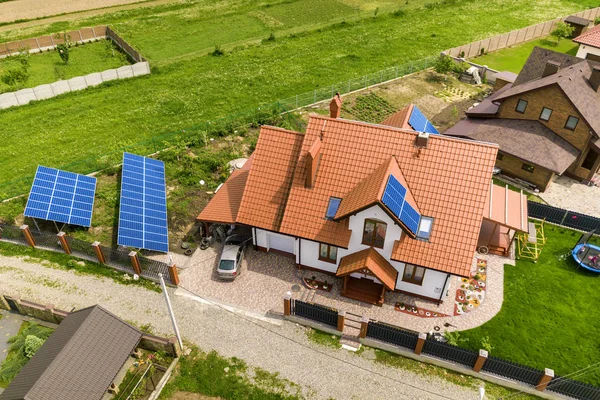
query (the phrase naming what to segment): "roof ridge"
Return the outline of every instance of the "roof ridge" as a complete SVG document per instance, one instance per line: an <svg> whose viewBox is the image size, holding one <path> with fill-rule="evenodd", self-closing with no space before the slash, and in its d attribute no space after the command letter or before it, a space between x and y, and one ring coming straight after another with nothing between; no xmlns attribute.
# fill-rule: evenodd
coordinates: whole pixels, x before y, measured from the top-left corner
<svg viewBox="0 0 600 400"><path fill-rule="evenodd" d="M304 135L304 133L279 127L274 126L270 125L261 125L259 133L260 135L260 131L264 128L266 128L268 129L282 132L287 133L298 135Z"/></svg>
<svg viewBox="0 0 600 400"><path fill-rule="evenodd" d="M311 114L310 118L346 123L354 125L377 127L379 128L411 135L417 136L419 132L414 130L410 130L393 127L385 125L345 119L343 118L332 118L321 115ZM429 140L435 139L436 140L444 140L457 142L462 144L473 145L480 145L484 147L498 148L496 144L489 142L484 142L472 140L466 141L449 136L440 133L439 135L430 135Z"/></svg>

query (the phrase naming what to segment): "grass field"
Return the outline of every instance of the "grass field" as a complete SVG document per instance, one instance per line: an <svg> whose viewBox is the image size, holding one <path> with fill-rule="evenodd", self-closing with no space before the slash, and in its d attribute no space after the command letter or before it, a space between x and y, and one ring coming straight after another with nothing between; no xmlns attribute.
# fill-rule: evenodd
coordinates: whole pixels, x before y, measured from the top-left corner
<svg viewBox="0 0 600 400"><path fill-rule="evenodd" d="M518 260L515 266L506 265L504 280L504 302L500 313L490 321L478 328L463 332L461 336L470 340L462 345L475 349L481 348L481 338L488 336L493 347L492 355L540 369L553 368L557 375L563 376L598 362L600 358L600 347L593 327L600 318L598 283L600 282L600 275L582 270L576 270L576 263L569 257L563 260L560 256L568 254L580 237L580 233L546 224L545 230L548 240L537 264L527 260ZM573 376L574 379L598 385L600 381L600 370L592 368L585 374ZM600 243L600 239L595 237L596 243Z"/></svg>
<svg viewBox="0 0 600 400"><path fill-rule="evenodd" d="M568 54L575 56L579 45L570 40L564 39L559 42L553 37L548 37L524 43L520 45L500 50L500 51L472 59L472 61L482 65L486 65L493 69L501 71L507 71L519 73L526 61L529 55L535 46L546 48L551 50Z"/></svg>
<svg viewBox="0 0 600 400"><path fill-rule="evenodd" d="M95 72L99 72L129 64L126 56L117 50L111 41L99 41L71 48L69 52L69 63L65 64L56 51L29 55L29 78L22 87L34 87L43 84L51 83L63 79L69 79L73 77L86 75ZM13 57L0 59L0 76L10 69L20 68L20 63ZM6 92L16 89L0 81L0 93Z"/></svg>
<svg viewBox="0 0 600 400"><path fill-rule="evenodd" d="M3 123L0 139L6 145L0 155L0 183L31 175L38 163L56 167L75 160L97 156L114 149L167 132L188 128L193 125L343 80L432 55L446 48L573 12L595 4L588 0L568 1L506 0L491 8L488 2L446 0L437 2L414 0L394 16L391 2L364 1L298 0L279 3L235 0L220 2L200 0L118 13L93 19L3 33L4 39L108 22L153 63L152 75L109 84L42 102L0 112ZM320 15L330 15L324 22L298 16L298 8L313 9L318 4ZM217 44L227 52L224 56L216 57L208 55ZM266 40L272 31L275 41ZM221 29L211 27L214 20ZM206 40L208 31L215 34ZM42 119L40 115L53 116Z"/></svg>

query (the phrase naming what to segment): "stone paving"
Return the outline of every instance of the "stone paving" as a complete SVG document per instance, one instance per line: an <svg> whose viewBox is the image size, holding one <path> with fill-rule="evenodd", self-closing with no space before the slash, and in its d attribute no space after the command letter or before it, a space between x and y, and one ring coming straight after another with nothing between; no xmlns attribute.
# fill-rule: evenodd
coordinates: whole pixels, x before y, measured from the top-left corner
<svg viewBox="0 0 600 400"><path fill-rule="evenodd" d="M560 176L555 178L554 182L550 186L546 192L538 194L540 197L549 204L553 206L585 214L596 217L600 217L600 187L594 186L588 186L564 176Z"/></svg>
<svg viewBox="0 0 600 400"><path fill-rule="evenodd" d="M23 317L21 315L9 312L5 310L1 310L0 313L1 317L0 322L0 364L6 359L10 345L7 341L8 339L17 334L20 328L23 321Z"/></svg>
<svg viewBox="0 0 600 400"><path fill-rule="evenodd" d="M312 271L298 270L292 258L273 253L258 252L248 247L242 266L240 276L233 281L223 281L218 278L216 269L221 247L217 246L203 251L197 249L180 275L180 288L211 300L215 300L240 309L266 314L271 312L279 314L283 312L283 296L290 291L294 299L308 299L312 302L335 308L339 310L396 325L416 331L427 332L431 331L437 326L440 330L469 329L479 326L489 320L500 311L503 299L504 264L514 265L514 253L508 258L490 255L475 255L473 262L473 272L476 267L476 258L483 258L488 260L488 273L485 299L477 309L460 316L453 316L455 294L461 278L452 277L450 287L441 304L397 293L387 293L382 307L354 300L341 296L342 279ZM450 316L435 318L423 318L396 311L393 307L398 301ZM302 278L314 276L321 281L327 281L333 284L331 292L320 290L310 291L302 284ZM295 293L291 287L295 284L301 289Z"/></svg>

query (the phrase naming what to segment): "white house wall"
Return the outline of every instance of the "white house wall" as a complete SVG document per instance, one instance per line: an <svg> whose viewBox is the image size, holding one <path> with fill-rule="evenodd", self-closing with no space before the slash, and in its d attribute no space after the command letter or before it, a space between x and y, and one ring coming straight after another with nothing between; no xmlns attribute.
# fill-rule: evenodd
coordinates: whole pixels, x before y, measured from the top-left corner
<svg viewBox="0 0 600 400"><path fill-rule="evenodd" d="M443 292L442 301L445 297L445 292L448 288L443 285L449 286L451 280L450 279L446 282L447 273L429 269L426 269L422 285L417 285L405 282L402 281L402 272L399 274L397 282L396 289L435 299L439 299Z"/></svg>
<svg viewBox="0 0 600 400"><path fill-rule="evenodd" d="M579 45L579 47L576 55L577 57L585 59L587 54L592 54L600 57L600 49L595 47L584 45Z"/></svg>
<svg viewBox="0 0 600 400"><path fill-rule="evenodd" d="M294 237L285 235L256 228L253 241L256 246L270 250L276 250L285 252L291 254L296 254L297 246L297 239Z"/></svg>

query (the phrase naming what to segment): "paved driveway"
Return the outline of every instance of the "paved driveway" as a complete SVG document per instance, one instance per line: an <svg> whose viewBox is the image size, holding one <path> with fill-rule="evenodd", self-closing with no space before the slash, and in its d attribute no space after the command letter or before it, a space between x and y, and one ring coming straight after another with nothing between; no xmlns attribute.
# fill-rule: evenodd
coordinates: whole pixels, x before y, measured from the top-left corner
<svg viewBox="0 0 600 400"><path fill-rule="evenodd" d="M539 196L549 204L553 206L593 216L600 218L600 187L594 186L588 186L580 183L572 179L562 176L558 176L545 193L539 193Z"/></svg>

